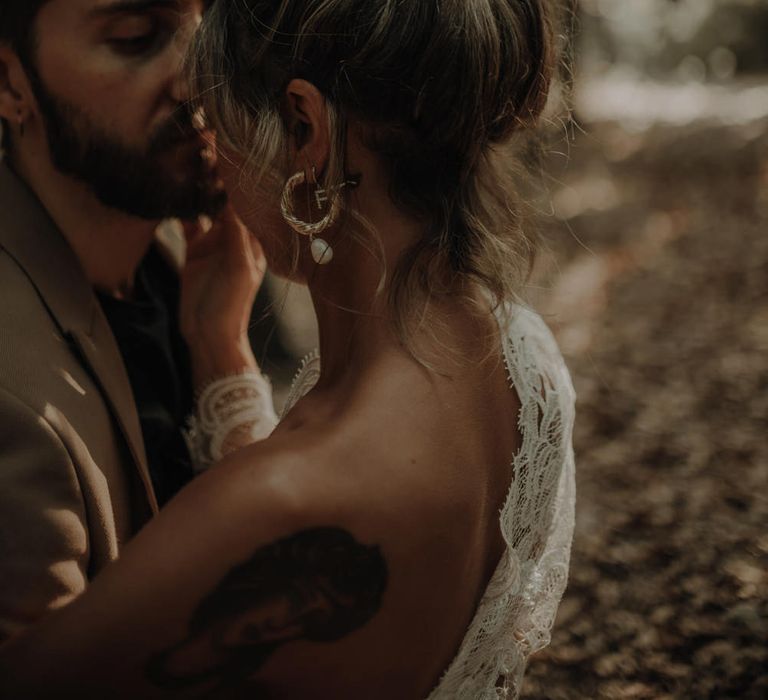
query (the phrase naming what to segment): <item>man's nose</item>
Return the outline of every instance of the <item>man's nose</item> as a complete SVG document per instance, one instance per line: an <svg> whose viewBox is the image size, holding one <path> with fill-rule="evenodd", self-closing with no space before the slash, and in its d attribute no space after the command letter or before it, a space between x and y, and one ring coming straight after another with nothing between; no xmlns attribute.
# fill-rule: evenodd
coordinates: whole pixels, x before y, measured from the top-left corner
<svg viewBox="0 0 768 700"><path fill-rule="evenodd" d="M170 80L170 96L173 101L179 103L184 103L188 102L191 96L191 92L189 82L189 78L184 69L184 61L182 60L177 63L176 69Z"/></svg>
<svg viewBox="0 0 768 700"><path fill-rule="evenodd" d="M191 50L195 34L202 20L201 16L197 15L190 17L188 24L178 32L174 44L170 80L170 93L173 100L179 103L188 102L191 96L190 83L190 78L186 68L190 50Z"/></svg>
<svg viewBox="0 0 768 700"><path fill-rule="evenodd" d="M189 76L185 69L187 60L187 53L191 45L190 41L180 41L175 44L170 60L168 81L169 79L169 93L171 98L174 102L181 103L187 102L191 96Z"/></svg>

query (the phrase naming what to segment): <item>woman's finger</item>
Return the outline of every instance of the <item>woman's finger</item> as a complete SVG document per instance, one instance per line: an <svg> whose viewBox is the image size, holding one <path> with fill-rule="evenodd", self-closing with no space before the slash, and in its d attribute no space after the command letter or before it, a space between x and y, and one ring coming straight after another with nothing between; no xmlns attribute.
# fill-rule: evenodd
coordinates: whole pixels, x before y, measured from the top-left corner
<svg viewBox="0 0 768 700"><path fill-rule="evenodd" d="M219 224L206 217L201 217L197 220L184 223L184 233L187 243L187 259L190 260L202 258L214 253L221 244L219 240Z"/></svg>

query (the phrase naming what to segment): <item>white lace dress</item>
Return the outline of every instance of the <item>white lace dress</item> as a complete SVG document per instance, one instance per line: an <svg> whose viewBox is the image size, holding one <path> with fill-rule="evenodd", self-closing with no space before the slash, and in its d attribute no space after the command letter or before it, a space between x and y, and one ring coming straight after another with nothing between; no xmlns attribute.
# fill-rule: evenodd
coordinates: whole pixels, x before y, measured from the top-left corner
<svg viewBox="0 0 768 700"><path fill-rule="evenodd" d="M518 698L528 657L547 645L558 607L567 583L574 518L575 494L575 470L572 443L575 396L569 374L552 334L539 316L523 307L511 307L506 329L502 327L503 351L509 378L521 402L519 421L522 444L512 463L513 481L500 517L500 527L508 547L489 584L457 654L427 700L493 700ZM283 416L314 387L320 375L320 356L314 352L303 363L290 392ZM499 323L504 325L503 314L499 314Z"/></svg>

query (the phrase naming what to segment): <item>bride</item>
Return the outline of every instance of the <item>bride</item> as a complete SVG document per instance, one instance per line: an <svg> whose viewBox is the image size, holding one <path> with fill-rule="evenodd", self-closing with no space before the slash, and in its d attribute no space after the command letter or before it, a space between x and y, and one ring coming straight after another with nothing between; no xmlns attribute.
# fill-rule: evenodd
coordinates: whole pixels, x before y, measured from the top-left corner
<svg viewBox="0 0 768 700"><path fill-rule="evenodd" d="M241 339L207 338L205 319L213 300L198 292L184 323L204 389L190 438L202 466L224 457L175 498L82 597L0 651L0 687L10 697L65 696L142 699L159 697L384 699L517 697L528 656L545 645L567 577L574 502L571 437L574 396L566 369L545 323L515 300L530 262L531 244L520 225L503 146L538 120L547 96L553 61L545 0L281 0L213 0L201 29L193 61L197 92L219 139L222 168L236 211L255 233L274 272L309 285L319 324L321 352L304 365L281 422L267 439L254 441L273 426L267 386L244 358Z"/></svg>

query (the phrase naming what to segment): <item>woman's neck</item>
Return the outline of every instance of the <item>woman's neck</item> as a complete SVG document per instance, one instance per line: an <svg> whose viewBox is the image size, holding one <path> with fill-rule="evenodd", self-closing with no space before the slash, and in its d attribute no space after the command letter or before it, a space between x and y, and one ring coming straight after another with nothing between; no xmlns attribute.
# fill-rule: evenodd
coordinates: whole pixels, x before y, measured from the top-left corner
<svg viewBox="0 0 768 700"><path fill-rule="evenodd" d="M390 284L394 270L403 253L421 238L424 232L422 223L400 211L387 195L387 179L379 163L365 148L350 146L350 172L364 173L357 187L348 193L344 225L322 237L328 240L334 251L333 261L326 265L314 265L310 258L304 271L317 316L323 365L320 386L334 384L341 378L362 369L384 353L403 353L395 328L388 300Z"/></svg>
<svg viewBox="0 0 768 700"><path fill-rule="evenodd" d="M330 386L353 373L362 377L364 370L382 358L412 360L413 348L432 365L434 358L450 372L454 358L448 358L443 348L468 344L460 338L472 314L459 294L423 302L423 318L413 320L411 339L414 347L406 348L398 334L390 298L393 274L403 254L425 234L426 224L404 214L384 195L372 188L361 187L353 198L354 215L338 237L328 237L335 251L332 262L324 266L312 266L308 271L307 278L319 326L322 375L319 386Z"/></svg>

